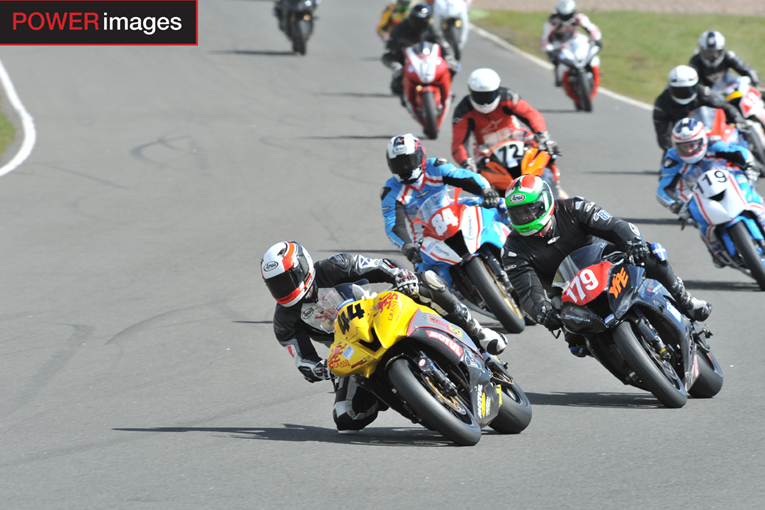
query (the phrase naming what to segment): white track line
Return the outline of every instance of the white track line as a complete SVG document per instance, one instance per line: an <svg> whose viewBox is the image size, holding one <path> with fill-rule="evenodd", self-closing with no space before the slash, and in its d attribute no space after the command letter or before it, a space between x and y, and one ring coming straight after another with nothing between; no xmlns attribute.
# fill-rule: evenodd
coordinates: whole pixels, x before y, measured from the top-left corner
<svg viewBox="0 0 765 510"><path fill-rule="evenodd" d="M9 100L21 119L24 138L23 142L17 154L5 165L0 170L0 176L4 175L12 171L22 164L32 152L36 139L36 133L33 119L21 102L10 78L6 70L0 60L0 80Z"/></svg>
<svg viewBox="0 0 765 510"><path fill-rule="evenodd" d="M471 24L470 29L479 35L514 53L527 59L547 69L552 70L552 64L523 51L497 36L483 29ZM604 94L629 104L645 110L652 111L654 106L630 98L601 87L598 90Z"/></svg>

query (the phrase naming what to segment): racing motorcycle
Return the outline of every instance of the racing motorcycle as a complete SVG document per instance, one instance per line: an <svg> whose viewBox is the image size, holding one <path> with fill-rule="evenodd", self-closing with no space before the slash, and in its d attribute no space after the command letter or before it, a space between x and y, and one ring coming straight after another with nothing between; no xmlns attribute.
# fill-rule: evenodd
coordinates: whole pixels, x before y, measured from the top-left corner
<svg viewBox="0 0 765 510"><path fill-rule="evenodd" d="M617 251L607 253L605 242L581 248L572 253L560 264L552 285L562 293L553 298L553 304L558 310L564 331L584 336L589 353L622 382L650 392L666 407L679 408L686 403L688 395L698 398L711 398L722 389L723 374L719 364L710 350L708 339L712 334L704 324L690 320L680 313L666 288L656 281L645 277L645 268L631 264L625 253ZM652 244L651 249L661 260L666 260L666 251L659 244Z"/></svg>
<svg viewBox="0 0 765 510"><path fill-rule="evenodd" d="M524 174L538 175L549 184L555 199L559 199L559 189L550 165L558 156L539 149L531 133L523 130L515 130L511 138L492 145L481 145L476 152L481 155L476 159L480 174L502 195L503 195L514 179Z"/></svg>
<svg viewBox="0 0 765 510"><path fill-rule="evenodd" d="M455 188L438 192L423 203L414 220L414 237L420 243L420 254L423 262L417 265L418 271L432 269L444 280L458 299L470 309L498 320L509 333L519 333L525 329L525 319L517 296L501 263L502 248L510 230L506 224L502 213L497 209L488 209L480 206L481 199L469 195L461 196L463 189Z"/></svg>
<svg viewBox="0 0 765 510"><path fill-rule="evenodd" d="M697 168L697 175L692 175L686 178L695 181L690 200L685 206L703 235L709 228L713 229L716 238L722 240L723 250L716 256L721 265L732 267L741 271L756 280L761 289L765 291L765 235L756 219L758 214L763 214L762 200L756 190L752 188L744 173L720 160L715 160L710 169Z"/></svg>
<svg viewBox="0 0 765 510"><path fill-rule="evenodd" d="M467 40L469 30L468 7L465 0L435 0L433 12L433 17L435 25L440 27L443 33L445 38L449 43L457 60L461 60L461 51L463 50Z"/></svg>
<svg viewBox="0 0 765 510"><path fill-rule="evenodd" d="M596 95L600 80L600 73L599 69L600 61L598 54L600 47L581 33L576 33L573 37L563 44L558 55L558 62L567 68L562 73L562 82L566 95L574 101L576 109L592 112L592 100Z"/></svg>
<svg viewBox="0 0 765 510"><path fill-rule="evenodd" d="M451 101L451 72L447 63L442 57L441 49L438 44L429 42L421 42L406 49L403 77L404 100L410 113L424 128L425 135L432 140L436 138L442 121L450 107Z"/></svg>
<svg viewBox="0 0 765 510"><path fill-rule="evenodd" d="M765 105L761 93L751 85L751 79L747 77L738 77L732 79L723 91L726 101L737 107L747 121L752 135L747 137L749 147L753 154L760 163L765 165Z"/></svg>
<svg viewBox="0 0 765 510"><path fill-rule="evenodd" d="M274 13L280 21L279 27L292 42L293 52L305 55L306 51L307 42L311 35L313 30L314 12L322 0L282 0L281 4L274 7Z"/></svg>
<svg viewBox="0 0 765 510"><path fill-rule="evenodd" d="M340 302L335 306L334 339L328 354L328 368L338 377L355 377L358 384L375 395L379 400L405 417L430 429L437 431L457 445L472 446L480 440L482 427L488 426L502 434L513 434L522 432L531 421L532 411L527 397L508 371L508 365L498 358L479 351L464 330L446 321L434 311L395 291L386 291L376 294L370 292L367 285L344 284L336 287Z"/></svg>

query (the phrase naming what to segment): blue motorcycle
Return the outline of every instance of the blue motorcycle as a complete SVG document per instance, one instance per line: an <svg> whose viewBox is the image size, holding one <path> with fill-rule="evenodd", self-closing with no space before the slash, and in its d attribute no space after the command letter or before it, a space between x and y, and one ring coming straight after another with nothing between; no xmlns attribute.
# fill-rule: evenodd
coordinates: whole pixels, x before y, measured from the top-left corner
<svg viewBox="0 0 765 510"><path fill-rule="evenodd" d="M503 244L510 232L505 215L500 210L481 207L481 199L468 194L458 187L437 193L424 202L414 220L414 237L420 244L422 262L417 265L417 271L433 270L446 281L453 293L470 309L498 320L509 333L520 333L525 327L525 320L517 295L500 263Z"/></svg>

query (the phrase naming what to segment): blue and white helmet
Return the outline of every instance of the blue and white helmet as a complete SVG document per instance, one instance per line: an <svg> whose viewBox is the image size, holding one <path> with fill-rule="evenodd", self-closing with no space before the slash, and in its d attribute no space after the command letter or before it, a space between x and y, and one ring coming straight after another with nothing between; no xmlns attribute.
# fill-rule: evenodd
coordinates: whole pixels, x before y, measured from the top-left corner
<svg viewBox="0 0 765 510"><path fill-rule="evenodd" d="M706 153L708 144L707 134L704 126L701 122L691 118L684 118L676 123L672 131L672 139L673 145L680 159L686 163L690 164L694 164L700 161Z"/></svg>

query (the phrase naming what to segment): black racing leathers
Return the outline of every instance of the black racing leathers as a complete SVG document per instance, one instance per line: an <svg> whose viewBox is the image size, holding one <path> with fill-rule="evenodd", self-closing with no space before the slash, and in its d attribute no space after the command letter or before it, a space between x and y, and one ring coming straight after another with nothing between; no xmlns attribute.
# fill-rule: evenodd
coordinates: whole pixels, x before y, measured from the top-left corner
<svg viewBox="0 0 765 510"><path fill-rule="evenodd" d="M732 51L726 50L723 58L720 63L714 66L709 66L703 61L698 53L693 55L689 62L689 66L693 67L697 72L699 76L699 83L706 86L711 87L729 70L732 69L742 76L749 76L754 86L760 83L760 77L756 70L746 63L742 58Z"/></svg>
<svg viewBox="0 0 765 510"><path fill-rule="evenodd" d="M713 108L720 108L724 110L727 123L732 124L744 120L736 107L728 103L717 93L713 91L707 86L697 85L697 95L690 103L683 105L673 100L667 87L657 98L654 104L653 115L653 121L659 146L665 151L672 148L671 132L676 122L689 116L690 112L702 106L707 106Z"/></svg>
<svg viewBox="0 0 765 510"><path fill-rule="evenodd" d="M560 263L573 251L596 242L599 238L610 242L622 249L626 249L630 241L642 238L639 231L635 226L608 213L595 203L577 197L572 199L556 200L551 227L545 236L536 235L522 236L515 231L508 237L503 250L503 265L511 281L521 300L521 305L528 315L534 318L534 304L546 300L545 289L549 291L555 274Z"/></svg>
<svg viewBox="0 0 765 510"><path fill-rule="evenodd" d="M391 67L396 61L403 66L405 59L404 53L405 49L420 42L431 42L441 45L442 57L447 60L452 56L452 51L450 46L443 36L442 32L431 22L425 29L419 32L415 31L407 20L396 25L391 32L390 37L386 44L386 50L382 57L382 61L387 67Z"/></svg>

